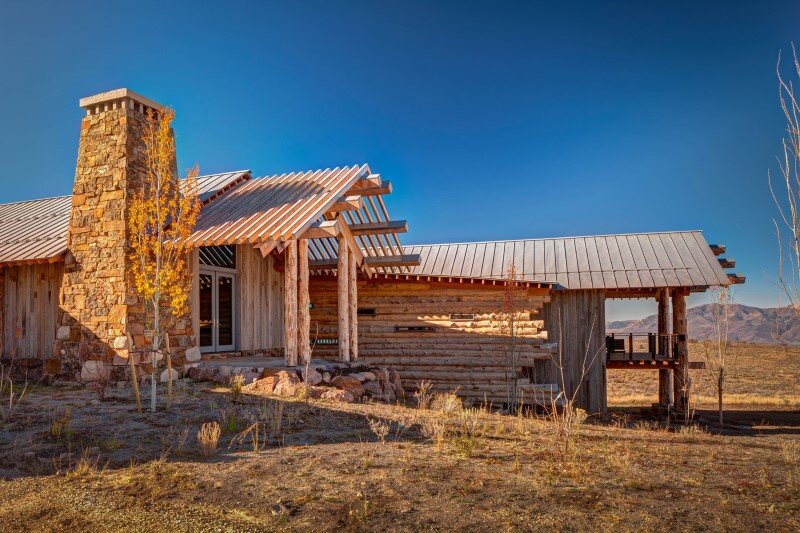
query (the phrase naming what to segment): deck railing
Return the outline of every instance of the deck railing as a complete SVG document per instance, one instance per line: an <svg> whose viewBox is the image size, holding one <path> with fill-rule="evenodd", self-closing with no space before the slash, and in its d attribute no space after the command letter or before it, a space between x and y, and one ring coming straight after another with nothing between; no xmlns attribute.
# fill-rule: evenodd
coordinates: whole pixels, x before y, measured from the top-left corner
<svg viewBox="0 0 800 533"><path fill-rule="evenodd" d="M606 336L607 360L675 360L677 342L684 340L682 335L649 333L630 333L616 334L612 333Z"/></svg>

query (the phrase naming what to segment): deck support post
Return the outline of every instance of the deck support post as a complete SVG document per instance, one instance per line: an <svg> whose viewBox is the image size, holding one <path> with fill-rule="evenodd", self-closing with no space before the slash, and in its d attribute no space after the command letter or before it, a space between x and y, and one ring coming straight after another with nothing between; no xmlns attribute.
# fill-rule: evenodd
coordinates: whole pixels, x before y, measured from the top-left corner
<svg viewBox="0 0 800 533"><path fill-rule="evenodd" d="M337 297L338 309L338 350L340 362L350 362L350 327L349 322L350 314L349 295L350 297L349 284L350 279L349 270L350 265L348 244L346 240L343 236L339 236L338 241L338 256L337 279L338 299Z"/></svg>
<svg viewBox="0 0 800 533"><path fill-rule="evenodd" d="M673 334L678 336L675 340L675 367L673 375L674 404L676 411L686 413L689 401L690 382L689 377L687 331L688 333L686 311L685 288L672 289L672 324Z"/></svg>
<svg viewBox="0 0 800 533"><path fill-rule="evenodd" d="M308 242L305 238L298 241L298 298L297 302L298 312L298 333L297 335L299 362L302 366L309 362L311 354L310 337L310 328L311 326L310 313L309 275Z"/></svg>
<svg viewBox="0 0 800 533"><path fill-rule="evenodd" d="M298 270L297 266L298 260L298 251L297 240L290 240L284 251L285 257L284 296L284 330L285 362L287 366L296 366L298 363L298 352L297 348L298 340Z"/></svg>
<svg viewBox="0 0 800 533"><path fill-rule="evenodd" d="M658 337L657 346L659 355L667 355L670 350L670 341L666 336L670 334L669 321L669 295L667 289L659 289L657 295L658 308L657 321L657 331ZM664 407L672 405L674 401L674 394L672 380L672 369L659 369L658 373L659 385L659 404Z"/></svg>
<svg viewBox="0 0 800 533"><path fill-rule="evenodd" d="M355 254L349 253L348 278L349 326L349 346L350 360L354 361L358 359L358 329L357 306L357 264Z"/></svg>

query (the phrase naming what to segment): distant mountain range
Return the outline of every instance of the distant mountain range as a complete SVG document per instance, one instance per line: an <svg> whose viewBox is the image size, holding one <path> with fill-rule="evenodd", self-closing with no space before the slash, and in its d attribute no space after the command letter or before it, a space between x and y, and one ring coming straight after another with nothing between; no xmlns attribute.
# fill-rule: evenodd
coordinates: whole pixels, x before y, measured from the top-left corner
<svg viewBox="0 0 800 533"><path fill-rule="evenodd" d="M752 307L733 303L730 307L731 315L729 333L730 340L758 343L778 344L785 343L800 343L800 320L792 307L774 308L764 308ZM690 339L699 340L715 339L717 334L712 303L689 308L687 312L688 330ZM657 318L655 314L639 320L613 321L607 323L607 333L644 333L657 331Z"/></svg>

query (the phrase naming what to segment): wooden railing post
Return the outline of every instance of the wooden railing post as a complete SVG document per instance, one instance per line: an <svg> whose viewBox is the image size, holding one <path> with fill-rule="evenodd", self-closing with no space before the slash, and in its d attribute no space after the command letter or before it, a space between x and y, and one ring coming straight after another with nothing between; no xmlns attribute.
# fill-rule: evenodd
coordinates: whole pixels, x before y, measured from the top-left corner
<svg viewBox="0 0 800 533"><path fill-rule="evenodd" d="M632 362L633 358L634 349L633 344L633 333L629 333L629 358Z"/></svg>
<svg viewBox="0 0 800 533"><path fill-rule="evenodd" d="M350 362L350 335L349 316L350 312L349 299L349 266L350 266L348 246L346 240L343 236L339 236L338 241L338 266L337 270L338 308L338 351L340 360L344 362Z"/></svg>
<svg viewBox="0 0 800 533"><path fill-rule="evenodd" d="M667 289L659 289L657 297L658 308L657 321L659 340L659 354L665 357L672 353L672 339L669 335L669 295ZM658 373L659 385L659 404L666 407L673 403L672 369L659 369Z"/></svg>
<svg viewBox="0 0 800 533"><path fill-rule="evenodd" d="M297 335L299 362L302 366L308 363L311 355L310 338L310 308L308 243L306 239L298 240L298 333Z"/></svg>
<svg viewBox="0 0 800 533"><path fill-rule="evenodd" d="M675 340L676 353L674 354L675 362L675 370L673 374L673 381L674 401L675 409L680 412L686 410L689 400L688 352L688 348L686 340L687 335L686 303L685 298L684 289L673 289L672 294L673 330L673 334L677 336Z"/></svg>

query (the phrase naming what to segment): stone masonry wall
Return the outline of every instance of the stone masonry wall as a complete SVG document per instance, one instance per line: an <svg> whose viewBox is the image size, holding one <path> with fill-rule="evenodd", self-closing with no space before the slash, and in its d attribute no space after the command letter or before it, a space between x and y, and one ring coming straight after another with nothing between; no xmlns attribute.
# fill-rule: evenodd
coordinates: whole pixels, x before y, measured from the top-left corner
<svg viewBox="0 0 800 533"><path fill-rule="evenodd" d="M126 365L129 352L127 333L131 334L137 348L145 346L144 312L126 276L128 261L128 235L127 228L128 202L146 174L142 135L145 124L145 115L140 107L133 108L120 102L106 105L105 110L87 115L82 120L74 185L69 234L69 245L60 297L60 315L53 355L61 358L63 370L76 370L85 360L98 360L119 365ZM193 344L191 325L188 320L179 323L172 342L173 346L185 348Z"/></svg>

